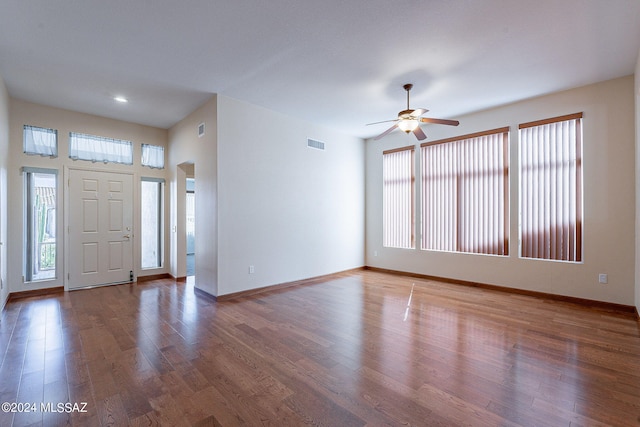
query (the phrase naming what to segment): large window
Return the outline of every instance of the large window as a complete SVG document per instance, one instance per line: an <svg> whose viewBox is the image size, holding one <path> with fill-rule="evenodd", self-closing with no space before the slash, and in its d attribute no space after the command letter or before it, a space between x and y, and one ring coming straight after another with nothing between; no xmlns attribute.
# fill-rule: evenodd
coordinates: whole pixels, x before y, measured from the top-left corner
<svg viewBox="0 0 640 427"><path fill-rule="evenodd" d="M582 113L519 125L520 155L520 223L521 257L557 260L578 262L582 260L582 148L581 127Z"/></svg>
<svg viewBox="0 0 640 427"><path fill-rule="evenodd" d="M133 164L133 149L131 141L121 140L90 135L71 132L69 142L69 157L74 160L86 160L94 162L117 163L131 165Z"/></svg>
<svg viewBox="0 0 640 427"><path fill-rule="evenodd" d="M57 157L57 131L53 129L24 125L23 130L23 153L30 155L37 155L53 157Z"/></svg>
<svg viewBox="0 0 640 427"><path fill-rule="evenodd" d="M508 213L509 127L489 131L421 144L422 193L422 249L501 255L508 255L509 217Z"/></svg>
<svg viewBox="0 0 640 427"><path fill-rule="evenodd" d="M56 278L56 239L57 171L45 169L23 168L25 188L25 206L24 210L25 230L25 262L24 281L29 282Z"/></svg>
<svg viewBox="0 0 640 427"><path fill-rule="evenodd" d="M383 246L398 248L414 248L414 242L414 165L414 146L397 149L383 152Z"/></svg>
<svg viewBox="0 0 640 427"><path fill-rule="evenodd" d="M144 269L162 267L163 257L163 194L164 180L151 178L142 178L141 185L141 267Z"/></svg>

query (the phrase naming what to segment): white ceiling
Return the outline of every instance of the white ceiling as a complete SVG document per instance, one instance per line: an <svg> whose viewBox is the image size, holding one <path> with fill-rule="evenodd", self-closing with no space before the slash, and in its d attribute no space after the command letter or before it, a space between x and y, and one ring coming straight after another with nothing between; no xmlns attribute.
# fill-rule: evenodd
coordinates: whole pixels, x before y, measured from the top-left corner
<svg viewBox="0 0 640 427"><path fill-rule="evenodd" d="M640 49L640 1L636 0L331 0L315 1L293 0L108 0L0 0L0 72L11 96L24 100L164 128L171 127L216 92L354 135L368 137L386 130L386 125L363 126L367 123L393 118L406 105L403 83L414 83L411 106L431 109L427 117L454 118L461 114L564 89L633 74ZM129 104L114 103L115 94L129 97Z"/></svg>

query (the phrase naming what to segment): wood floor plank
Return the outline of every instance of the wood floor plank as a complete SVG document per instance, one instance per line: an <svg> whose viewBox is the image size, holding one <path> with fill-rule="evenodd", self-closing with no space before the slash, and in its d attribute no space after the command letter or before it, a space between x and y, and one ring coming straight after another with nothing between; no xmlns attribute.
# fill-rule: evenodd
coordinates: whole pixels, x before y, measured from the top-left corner
<svg viewBox="0 0 640 427"><path fill-rule="evenodd" d="M640 424L640 326L633 316L559 301L371 271L355 271L218 303L194 291L193 284L166 279L10 300L0 319L0 398L4 402L86 403L86 413L0 413L0 425L141 426L198 426L313 425L346 426L378 425L623 426Z"/></svg>
<svg viewBox="0 0 640 427"><path fill-rule="evenodd" d="M106 397L97 401L98 418L103 426L126 426L129 424L129 420L121 398L120 394L114 394L114 395Z"/></svg>

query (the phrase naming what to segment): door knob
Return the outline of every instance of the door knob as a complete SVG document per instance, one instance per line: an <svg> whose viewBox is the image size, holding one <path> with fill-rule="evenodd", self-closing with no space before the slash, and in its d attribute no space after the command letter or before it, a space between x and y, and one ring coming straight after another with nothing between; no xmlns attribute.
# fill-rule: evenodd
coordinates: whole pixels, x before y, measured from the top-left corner
<svg viewBox="0 0 640 427"><path fill-rule="evenodd" d="M131 236L128 234L127 234L122 237L127 238L129 239Z"/></svg>

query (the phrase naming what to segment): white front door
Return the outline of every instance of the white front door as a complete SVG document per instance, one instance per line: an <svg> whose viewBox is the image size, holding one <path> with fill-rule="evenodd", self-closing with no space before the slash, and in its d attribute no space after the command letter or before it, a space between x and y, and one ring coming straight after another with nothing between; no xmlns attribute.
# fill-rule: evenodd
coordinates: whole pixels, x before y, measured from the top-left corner
<svg viewBox="0 0 640 427"><path fill-rule="evenodd" d="M132 231L133 215L133 175L70 169L69 173L68 236L69 259L68 264L68 289L72 289L126 282L130 281L130 273L133 269Z"/></svg>

